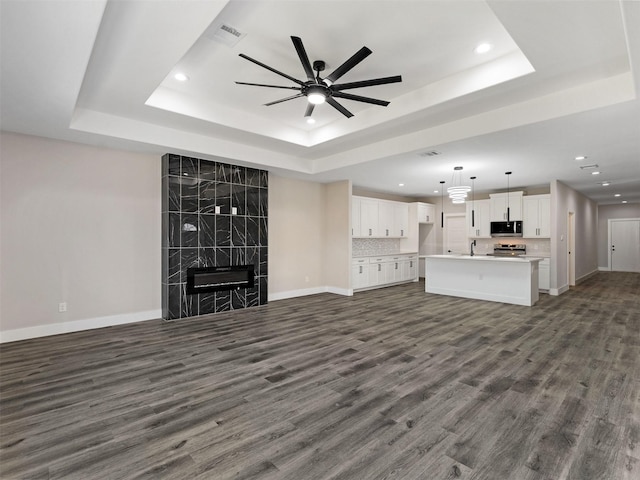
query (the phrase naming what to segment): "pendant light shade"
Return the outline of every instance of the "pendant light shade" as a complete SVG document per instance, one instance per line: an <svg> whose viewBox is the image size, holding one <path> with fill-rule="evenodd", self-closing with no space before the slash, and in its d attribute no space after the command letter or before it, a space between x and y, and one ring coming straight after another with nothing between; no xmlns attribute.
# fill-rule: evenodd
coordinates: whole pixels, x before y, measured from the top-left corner
<svg viewBox="0 0 640 480"><path fill-rule="evenodd" d="M441 189L441 228L445 227L444 226L444 185L445 181L440 181L441 186L440 191Z"/></svg>
<svg viewBox="0 0 640 480"><path fill-rule="evenodd" d="M507 175L507 222L510 222L510 215L509 196L510 192L509 181L509 177L512 173L513 172L509 171L504 173Z"/></svg>
<svg viewBox="0 0 640 480"><path fill-rule="evenodd" d="M475 176L470 177L470 178L472 182L472 190L471 188L472 196L472 201L471 220L471 226L475 228L475 203L474 186L474 182L476 178L476 176Z"/></svg>
<svg viewBox="0 0 640 480"><path fill-rule="evenodd" d="M462 173L463 167L461 166L454 167L454 172L452 176L452 186L447 189L448 194L453 203L456 204L464 203L468 193L471 189L471 187L462 184Z"/></svg>

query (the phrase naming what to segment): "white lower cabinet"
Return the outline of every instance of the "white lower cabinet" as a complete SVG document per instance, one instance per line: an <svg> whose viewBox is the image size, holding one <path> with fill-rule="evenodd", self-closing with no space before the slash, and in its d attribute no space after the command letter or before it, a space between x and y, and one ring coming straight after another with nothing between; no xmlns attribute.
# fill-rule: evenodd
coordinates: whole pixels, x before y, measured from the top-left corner
<svg viewBox="0 0 640 480"><path fill-rule="evenodd" d="M379 287L402 282L415 281L418 277L418 258L417 254L402 254L398 255L384 255L373 257L362 257L352 260L352 286L353 290L365 289Z"/></svg>
<svg viewBox="0 0 640 480"><path fill-rule="evenodd" d="M364 259L354 259L352 262L352 285L354 290L369 287L370 263Z"/></svg>

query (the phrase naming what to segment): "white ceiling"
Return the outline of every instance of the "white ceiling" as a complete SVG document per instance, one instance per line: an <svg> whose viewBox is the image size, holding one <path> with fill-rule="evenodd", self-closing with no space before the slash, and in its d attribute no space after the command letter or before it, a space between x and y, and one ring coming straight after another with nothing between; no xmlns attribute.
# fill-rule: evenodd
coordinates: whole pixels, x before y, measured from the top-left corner
<svg viewBox="0 0 640 480"><path fill-rule="evenodd" d="M582 2L524 0L454 1L270 0L252 1L1 0L1 125L3 130L152 153L176 152L271 170L283 175L323 182L350 179L356 187L414 197L432 196L441 179L450 184L454 166L464 166L463 177L476 176L476 193L506 189L505 171L511 171L511 188L541 186L558 179L600 203L640 202L640 2L608 0ZM292 82L238 56L241 52L293 77L306 79L290 37L300 36L311 61L325 60L328 74L365 45L374 52L340 79L343 83L402 74L403 82L357 89L347 92L391 101L388 107L338 100L355 115L348 119L327 104L314 108L315 125L304 122L306 99L300 98L267 107L263 104L292 95L295 91L240 85L236 81L292 86ZM216 37L222 23L239 31L243 35L234 46ZM495 47L482 56L472 50L483 41ZM578 167L598 163L598 177ZM182 84L172 77L179 70L191 78ZM420 154L435 150L441 154L431 157ZM587 155L586 161L573 160L576 155Z"/></svg>

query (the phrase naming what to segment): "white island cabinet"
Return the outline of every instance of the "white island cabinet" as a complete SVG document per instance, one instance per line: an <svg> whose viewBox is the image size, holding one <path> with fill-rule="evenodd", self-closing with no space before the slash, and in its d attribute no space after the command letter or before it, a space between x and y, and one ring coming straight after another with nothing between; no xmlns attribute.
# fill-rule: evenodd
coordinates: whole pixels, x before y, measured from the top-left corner
<svg viewBox="0 0 640 480"><path fill-rule="evenodd" d="M539 292L538 265L542 258L530 257L501 257L477 255L434 255L426 257L426 268L428 272L428 278L425 284L425 292L431 293L529 306L535 305L539 298Z"/></svg>

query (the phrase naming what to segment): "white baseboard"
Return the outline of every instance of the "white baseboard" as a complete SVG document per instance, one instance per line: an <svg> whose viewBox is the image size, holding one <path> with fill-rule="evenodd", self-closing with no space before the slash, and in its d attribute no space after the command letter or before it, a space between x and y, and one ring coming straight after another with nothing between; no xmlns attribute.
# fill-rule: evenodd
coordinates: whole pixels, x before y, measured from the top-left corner
<svg viewBox="0 0 640 480"><path fill-rule="evenodd" d="M159 319L163 316L161 310L146 311L86 319L74 321L57 323L9 330L0 332L0 343L5 343L34 338L61 334L87 330L143 321Z"/></svg>
<svg viewBox="0 0 640 480"><path fill-rule="evenodd" d="M322 286L320 287L316 287L304 289L300 289L269 294L268 301L273 301L304 296L322 293L330 293L348 296L353 296L353 289L345 289L329 286Z"/></svg>
<svg viewBox="0 0 640 480"><path fill-rule="evenodd" d="M611 268L608 266L600 266L602 267L598 267L598 271L611 271Z"/></svg>
<svg viewBox="0 0 640 480"><path fill-rule="evenodd" d="M568 284L558 288L550 288L549 290L549 294L553 296L558 296L568 291L569 290L569 286Z"/></svg>
<svg viewBox="0 0 640 480"><path fill-rule="evenodd" d="M598 273L599 269L596 269L576 279L576 285L581 283L583 282L594 275L595 275Z"/></svg>

